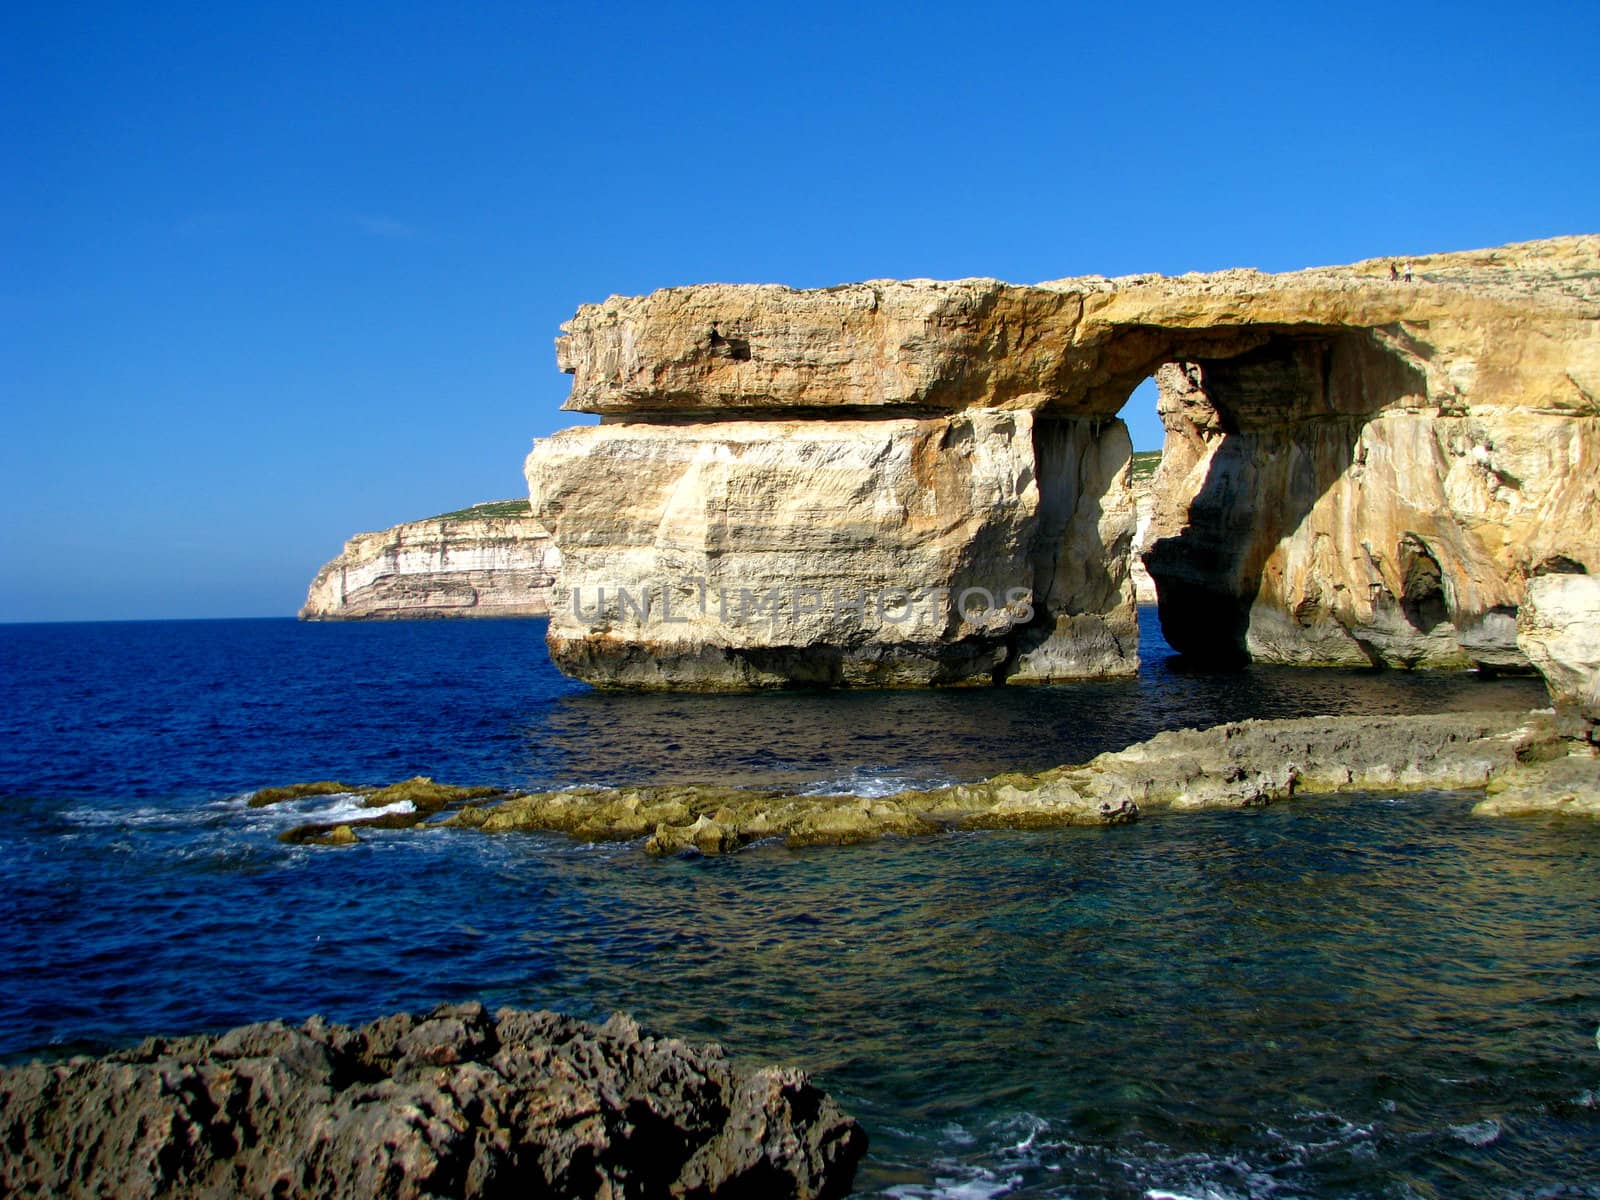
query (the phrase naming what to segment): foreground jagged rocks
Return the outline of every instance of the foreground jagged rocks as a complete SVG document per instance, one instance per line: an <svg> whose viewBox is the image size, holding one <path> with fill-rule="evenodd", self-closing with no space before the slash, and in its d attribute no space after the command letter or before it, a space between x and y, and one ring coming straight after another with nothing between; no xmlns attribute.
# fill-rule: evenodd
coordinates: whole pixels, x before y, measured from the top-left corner
<svg viewBox="0 0 1600 1200"><path fill-rule="evenodd" d="M304 620L396 619L422 617L526 617L547 615L559 557L545 528L518 502L496 502L459 513L402 524L380 532L359 534L347 541L342 553L322 567L309 587L307 599L298 616Z"/></svg>
<svg viewBox="0 0 1600 1200"><path fill-rule="evenodd" d="M1139 381L1157 373L1167 434L1146 562L1158 588L1166 638L1185 654L1307 664L1521 668L1514 623L1526 580L1551 564L1600 568L1600 241L1592 235L1415 259L1417 283L1391 281L1388 260L1277 275L1246 271L1010 285L991 280L874 282L814 291L723 284L670 289L581 308L557 343L560 366L575 376L567 408L603 419L537 442L526 466L532 506L562 555L548 639L556 663L598 686L669 688L1049 682L1133 672L1136 660L1127 434L1116 414Z"/></svg>
<svg viewBox="0 0 1600 1200"><path fill-rule="evenodd" d="M503 1009L493 1015L471 1004L387 1017L355 1030L313 1019L299 1028L276 1022L245 1026L216 1037L156 1038L105 1058L34 1064L0 1070L0 1194L40 1196L394 1198L535 1196L582 1198L842 1197L867 1144L860 1127L797 1070L736 1068L718 1048L647 1036L626 1017L597 1026L548 1013Z"/></svg>

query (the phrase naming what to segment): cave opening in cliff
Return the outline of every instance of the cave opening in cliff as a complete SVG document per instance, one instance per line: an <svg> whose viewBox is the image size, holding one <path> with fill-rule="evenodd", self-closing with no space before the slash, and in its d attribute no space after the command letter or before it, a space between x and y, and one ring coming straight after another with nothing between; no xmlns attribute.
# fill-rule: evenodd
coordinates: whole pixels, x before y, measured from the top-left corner
<svg viewBox="0 0 1600 1200"><path fill-rule="evenodd" d="M1375 413L1425 395L1423 375L1366 329L1259 328L1200 331L1136 329L1109 359L1127 370L1107 387L1107 403L1136 433L1130 478L1138 509L1130 553L1146 570L1140 603L1155 601L1165 641L1187 661L1212 666L1237 666L1253 659L1373 664L1394 659L1387 647L1351 634L1347 610L1355 603L1390 607L1403 634L1425 637L1449 618L1437 568L1426 545L1411 544L1406 586L1393 596L1374 584L1369 595L1352 598L1350 576L1379 579L1383 550L1367 544L1349 505L1349 479L1363 467L1362 432ZM1140 438L1150 442L1148 408L1156 408L1162 453L1140 456Z"/></svg>

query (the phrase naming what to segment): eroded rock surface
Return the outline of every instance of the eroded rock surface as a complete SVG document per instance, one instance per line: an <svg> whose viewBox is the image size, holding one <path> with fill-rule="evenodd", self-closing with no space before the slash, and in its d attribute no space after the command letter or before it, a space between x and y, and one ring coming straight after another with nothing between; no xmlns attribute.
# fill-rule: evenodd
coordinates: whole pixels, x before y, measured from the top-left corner
<svg viewBox="0 0 1600 1200"><path fill-rule="evenodd" d="M1090 791L1127 798L1143 807L1186 809L1252 807L1303 795L1363 791L1469 790L1487 787L1491 780L1517 770L1525 760L1558 753L1562 740L1547 713L1463 713L1368 717L1320 717L1284 720L1249 720L1198 730L1169 731L1121 751L1102 755L1083 767L1064 771Z"/></svg>
<svg viewBox="0 0 1600 1200"><path fill-rule="evenodd" d="M512 793L411 781L367 796L376 805L407 787L421 795L417 811L296 829L282 835L287 841L352 845L363 827L557 832L588 841L638 840L648 854L727 854L758 840L779 839L794 847L851 844L887 835L918 836L959 829L1122 825L1151 809L1248 808L1306 795L1348 792L1488 789L1477 811L1495 816L1539 812L1600 815L1600 758L1587 740L1568 737L1554 713L1548 711L1242 721L1205 729L1171 731L1083 764L885 796L799 794L704 785L585 787L552 792Z"/></svg>
<svg viewBox="0 0 1600 1200"><path fill-rule="evenodd" d="M1246 721L1200 730L1173 731L1083 764L1033 773L1005 774L973 784L902 792L886 797L796 796L710 787L588 789L520 796L482 808L469 807L448 822L493 831L551 829L593 839L645 837L649 853L726 853L760 838L783 837L789 845L844 844L880 836L929 834L951 828L1034 828L1128 824L1149 808L1245 808L1286 800L1299 793L1477 789L1516 770L1523 759L1557 756L1561 742L1550 716L1523 712L1389 717Z"/></svg>
<svg viewBox="0 0 1600 1200"><path fill-rule="evenodd" d="M1563 752L1546 759L1536 755L1508 770L1496 773L1486 784L1486 796L1474 806L1473 813L1486 816L1563 816L1600 818L1600 761L1594 746L1570 741Z"/></svg>
<svg viewBox="0 0 1600 1200"><path fill-rule="evenodd" d="M968 828L1122 824L1137 819L1138 808L1125 798L1080 793L1040 776L1003 776L979 784L904 793L879 798L848 795L799 795L694 785L628 788L594 788L522 795L486 805L469 805L443 822L493 833L521 830L551 830L590 840L643 839L648 854L731 852L757 839L782 837L789 846L840 845L868 840L888 834L921 835L959 826Z"/></svg>
<svg viewBox="0 0 1600 1200"><path fill-rule="evenodd" d="M321 568L310 586L300 619L321 620L473 616L547 616L559 557L544 526L530 516L479 516L463 515L406 523L380 532L359 534L348 540L342 553Z"/></svg>
<svg viewBox="0 0 1600 1200"><path fill-rule="evenodd" d="M1557 710L1574 733L1594 741L1594 728L1600 721L1600 578L1588 574L1546 573L1529 580L1525 598L1518 614L1518 644L1545 680Z"/></svg>
<svg viewBox="0 0 1600 1200"><path fill-rule="evenodd" d="M798 1070L738 1068L717 1048L650 1036L624 1016L598 1026L547 1013L503 1009L493 1015L472 1003L388 1017L354 1030L313 1019L300 1027L274 1022L244 1026L217 1037L155 1038L104 1058L33 1064L0 1070L0 1192L13 1196L401 1198L518 1196L605 1197L843 1197L867 1142L860 1128Z"/></svg>
<svg viewBox="0 0 1600 1200"><path fill-rule="evenodd" d="M1135 517L1124 471L1131 450L1120 422L1096 432L1088 422L1043 420L1033 413L976 409L943 416L821 421L727 421L681 425L606 424L567 430L541 442L526 465L534 506L557 530L563 565L547 641L558 667L593 684L642 688L727 688L808 684L874 686L986 684L1005 678L1043 682L1131 674L1137 668L1137 630L1127 558Z"/></svg>
<svg viewBox="0 0 1600 1200"><path fill-rule="evenodd" d="M1116 415L1136 384L1159 370L1167 435L1147 559L1169 642L1188 654L1295 663L1524 667L1514 627L1525 581L1550 561L1600 565L1600 237L1584 236L1464 253L1415 257L1416 283L1391 282L1388 260L1275 275L1243 270L1177 277L1079 278L1021 287L992 280L873 282L815 291L724 284L674 289L582 307L558 342L558 362L575 376L568 409L600 414L604 423L537 442L526 466L534 514L549 527L563 558L549 642L562 669L603 686L711 688L813 683L862 685L1066 680L1130 671L1135 657L1126 433ZM876 598L904 587L929 597L915 621L883 621ZM778 619L754 622L718 600L777 590ZM997 603L980 613L963 610L953 597L983 587Z"/></svg>
<svg viewBox="0 0 1600 1200"><path fill-rule="evenodd" d="M1155 584L1144 562L1144 554L1153 540L1153 528L1156 504L1154 473L1140 474L1140 455L1135 454L1131 483L1135 507L1135 531L1130 550L1130 573L1135 589L1136 602L1142 606L1156 604L1158 599Z"/></svg>

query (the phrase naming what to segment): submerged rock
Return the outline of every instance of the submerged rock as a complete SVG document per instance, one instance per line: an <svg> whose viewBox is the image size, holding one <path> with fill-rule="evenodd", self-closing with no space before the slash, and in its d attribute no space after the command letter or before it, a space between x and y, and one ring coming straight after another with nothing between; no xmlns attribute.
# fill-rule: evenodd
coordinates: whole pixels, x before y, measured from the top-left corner
<svg viewBox="0 0 1600 1200"><path fill-rule="evenodd" d="M0 1070L0 1194L201 1197L415 1198L512 1196L609 1197L843 1197L867 1145L863 1130L799 1070L736 1068L720 1048L647 1035L625 1016L598 1026L557 1015L468 1004L386 1017L355 1030L313 1019L298 1028L278 1021L245 1026L219 1036L156 1038L104 1058L33 1064Z"/></svg>
<svg viewBox="0 0 1600 1200"><path fill-rule="evenodd" d="M252 808L259 808L311 797L356 793L363 789L335 781L314 781L260 789L250 795L248 805Z"/></svg>
<svg viewBox="0 0 1600 1200"><path fill-rule="evenodd" d="M467 806L439 824L474 827L488 832L556 830L590 840L630 840L645 836L644 850L656 855L695 851L705 854L727 853L758 839L781 838L792 847L851 844L889 834L910 835L933 833L951 827L1106 825L1136 820L1137 806L1122 801L1083 797L1066 789L1017 786L1012 776L983 783L923 791L912 790L881 798L846 795L806 795L694 785L626 788L588 788L514 796L486 807Z"/></svg>
<svg viewBox="0 0 1600 1200"><path fill-rule="evenodd" d="M301 839L302 843L335 846L358 844L359 839L349 823L336 824L324 833L308 834Z"/></svg>
<svg viewBox="0 0 1600 1200"><path fill-rule="evenodd" d="M1600 761L1593 747L1574 745L1569 752L1547 761L1531 761L1499 774L1488 782L1485 799L1474 806L1473 813L1486 816L1527 816L1551 814L1577 817L1600 818Z"/></svg>

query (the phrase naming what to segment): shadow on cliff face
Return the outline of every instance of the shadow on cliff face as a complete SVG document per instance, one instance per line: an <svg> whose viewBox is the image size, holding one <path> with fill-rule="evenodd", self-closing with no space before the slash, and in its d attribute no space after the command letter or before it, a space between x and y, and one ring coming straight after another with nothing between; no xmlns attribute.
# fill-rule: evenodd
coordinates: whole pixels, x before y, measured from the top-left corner
<svg viewBox="0 0 1600 1200"><path fill-rule="evenodd" d="M1033 434L1039 501L1037 528L1028 551L1035 607L1032 621L1009 632L1009 655L995 680L1036 683L1132 675L1137 668L1138 625L1123 584L1134 533L1134 512L1124 488L1132 446L1125 424L1117 418L1036 419Z"/></svg>
<svg viewBox="0 0 1600 1200"><path fill-rule="evenodd" d="M1143 557L1157 588L1160 617L1167 642L1194 663L1236 665L1247 661L1250 624L1269 558L1284 539L1293 535L1323 495L1353 466L1364 425L1379 411L1426 394L1422 373L1380 345L1369 332L1293 332L1278 333L1256 347L1228 357L1208 358L1201 352L1167 367L1164 383L1187 393L1162 399L1169 451L1175 441L1194 467L1210 455L1203 480L1188 501L1178 533L1155 540ZM1423 633L1446 618L1438 565L1422 546L1415 555L1402 613ZM1309 627L1321 602L1310 596L1282 618ZM1162 467L1170 486L1186 464L1175 461Z"/></svg>

